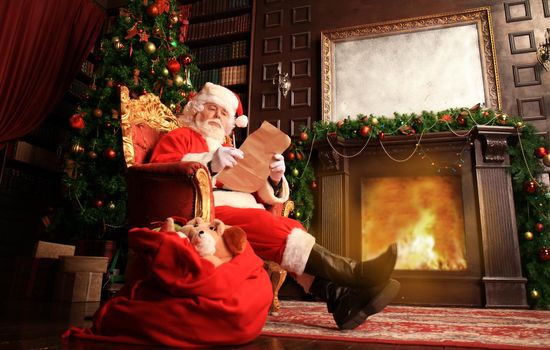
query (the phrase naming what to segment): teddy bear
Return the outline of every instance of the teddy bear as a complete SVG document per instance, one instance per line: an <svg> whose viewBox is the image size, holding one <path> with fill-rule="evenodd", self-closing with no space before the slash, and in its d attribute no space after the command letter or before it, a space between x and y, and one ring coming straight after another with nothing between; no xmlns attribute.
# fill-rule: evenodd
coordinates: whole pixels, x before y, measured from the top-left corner
<svg viewBox="0 0 550 350"><path fill-rule="evenodd" d="M201 217L196 217L188 222L177 230L172 218L166 219L162 227L162 231L175 232L182 238L191 240L189 241L195 248L201 257L211 262L217 267L224 263L228 262L235 256L243 252L246 245L246 234L239 226L227 227L220 219L215 219L210 222L205 222Z"/></svg>

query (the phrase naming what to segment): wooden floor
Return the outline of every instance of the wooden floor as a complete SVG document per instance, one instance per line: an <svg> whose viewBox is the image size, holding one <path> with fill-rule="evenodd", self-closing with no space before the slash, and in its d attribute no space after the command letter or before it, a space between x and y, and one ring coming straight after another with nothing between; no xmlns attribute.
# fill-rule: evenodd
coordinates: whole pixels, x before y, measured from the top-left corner
<svg viewBox="0 0 550 350"><path fill-rule="evenodd" d="M45 302L3 299L1 304L0 313L0 349L67 349L90 350L123 350L167 349L163 347L146 347L77 340L62 340L60 335L69 325L87 327L91 325L91 317L100 304L96 303L75 303ZM326 341L275 337L261 336L247 345L236 347L219 347L210 349L283 350L297 350L304 349L327 350L336 349L359 350L379 349L386 350L396 349L403 350L434 349L465 349L467 348L412 346L375 344L358 343L339 341Z"/></svg>

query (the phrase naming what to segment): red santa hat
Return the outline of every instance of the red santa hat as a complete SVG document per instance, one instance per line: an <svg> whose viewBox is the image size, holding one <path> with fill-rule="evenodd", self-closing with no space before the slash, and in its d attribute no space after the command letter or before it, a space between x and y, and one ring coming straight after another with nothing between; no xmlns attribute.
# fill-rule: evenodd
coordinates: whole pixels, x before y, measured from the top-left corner
<svg viewBox="0 0 550 350"><path fill-rule="evenodd" d="M228 135L236 125L239 127L246 127L248 123L248 119L243 113L243 109L241 101L238 95L223 86L208 82L207 82L199 92L187 104L197 106L207 103L213 103L225 109L229 113L230 117L224 127ZM236 114L238 118L235 117Z"/></svg>

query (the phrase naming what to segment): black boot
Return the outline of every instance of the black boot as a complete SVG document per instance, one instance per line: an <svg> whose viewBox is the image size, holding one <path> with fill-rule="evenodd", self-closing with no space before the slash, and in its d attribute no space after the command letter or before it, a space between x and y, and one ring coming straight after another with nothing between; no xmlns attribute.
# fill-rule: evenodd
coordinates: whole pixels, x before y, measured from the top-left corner
<svg viewBox="0 0 550 350"><path fill-rule="evenodd" d="M391 279L380 285L362 290L339 286L334 283L318 277L316 277L310 288L310 293L326 302L328 311L333 314L333 318L340 329L345 330L353 329L359 326L369 317L383 310L395 297L399 291L400 285L396 280Z"/></svg>
<svg viewBox="0 0 550 350"><path fill-rule="evenodd" d="M351 287L370 287L379 285L386 282L390 277L394 269L397 257L397 245L394 243L382 254L375 258L364 262L359 263L355 260L332 253L327 249L317 244L314 245L308 259L304 272L316 276L321 277L334 282L339 285Z"/></svg>

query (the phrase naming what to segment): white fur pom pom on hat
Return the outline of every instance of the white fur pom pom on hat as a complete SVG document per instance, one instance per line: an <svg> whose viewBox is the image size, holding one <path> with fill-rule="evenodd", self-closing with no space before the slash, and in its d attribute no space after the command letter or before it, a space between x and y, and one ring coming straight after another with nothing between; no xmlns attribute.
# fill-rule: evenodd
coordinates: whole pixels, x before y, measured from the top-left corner
<svg viewBox="0 0 550 350"><path fill-rule="evenodd" d="M248 117L245 115L240 115L240 116L236 118L236 120L235 125L240 128L246 128L248 124Z"/></svg>

